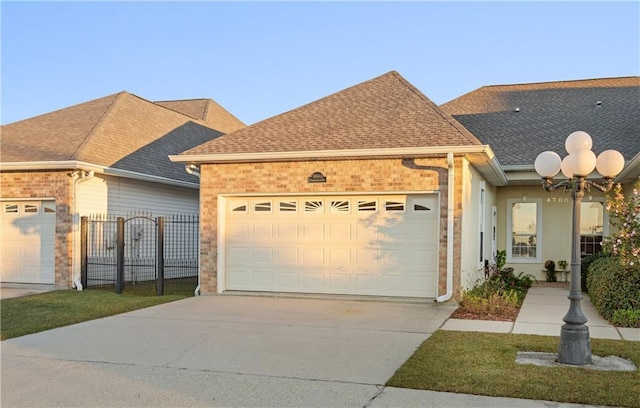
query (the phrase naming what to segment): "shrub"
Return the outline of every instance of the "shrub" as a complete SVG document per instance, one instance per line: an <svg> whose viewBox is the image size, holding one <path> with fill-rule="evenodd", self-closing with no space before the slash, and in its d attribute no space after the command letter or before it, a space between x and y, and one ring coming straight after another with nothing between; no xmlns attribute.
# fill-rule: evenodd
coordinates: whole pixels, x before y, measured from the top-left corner
<svg viewBox="0 0 640 408"><path fill-rule="evenodd" d="M589 268L592 263L597 260L604 257L609 257L609 255L604 253L595 254L589 255L581 259L581 290L584 292L588 292L588 284L587 286L588 272Z"/></svg>
<svg viewBox="0 0 640 408"><path fill-rule="evenodd" d="M613 315L611 321L615 326L622 327L631 327L640 328L640 310L632 310L629 309L625 310L616 310Z"/></svg>
<svg viewBox="0 0 640 408"><path fill-rule="evenodd" d="M602 317L611 321L615 312L622 310L640 310L640 265L623 265L618 257L602 257L591 263L587 277L587 284L590 297L592 302Z"/></svg>

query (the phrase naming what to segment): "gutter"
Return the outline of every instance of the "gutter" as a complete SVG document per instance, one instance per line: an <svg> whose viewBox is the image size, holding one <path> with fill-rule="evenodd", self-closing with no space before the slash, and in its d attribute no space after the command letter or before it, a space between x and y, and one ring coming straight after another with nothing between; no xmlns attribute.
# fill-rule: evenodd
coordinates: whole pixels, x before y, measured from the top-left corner
<svg viewBox="0 0 640 408"><path fill-rule="evenodd" d="M78 263L77 248L80 244L79 240L78 227L80 219L79 218L79 202L77 194L77 187L80 183L91 179L95 174L94 170L84 171L86 170L76 170L67 175L73 179L73 208L72 255L72 284L78 291L82 291L83 287L81 281L81 272Z"/></svg>
<svg viewBox="0 0 640 408"><path fill-rule="evenodd" d="M44 161L22 162L8 162L0 163L0 171L18 171L41 170L71 170L92 171L96 174L101 174L117 176L132 179L157 183L176 186L196 189L200 188L198 183L182 181L159 176L152 175L98 165L81 161L71 160L66 161Z"/></svg>
<svg viewBox="0 0 640 408"><path fill-rule="evenodd" d="M454 210L455 202L454 198L455 184L455 174L454 157L452 152L447 153L448 173L448 179L447 183L448 188L447 197L447 266L446 289L445 295L440 296L435 299L435 302L445 302L452 298L453 292L453 283L454 235Z"/></svg>
<svg viewBox="0 0 640 408"><path fill-rule="evenodd" d="M468 145L466 146L451 146L417 147L389 148L337 150L298 151L239 153L222 154L224 153L170 155L169 159L173 162L198 163L226 163L299 160L322 159L331 159L353 157L363 158L367 157L402 157L406 158L447 153L460 154L478 154L483 153L490 157L494 157L489 145Z"/></svg>
<svg viewBox="0 0 640 408"><path fill-rule="evenodd" d="M199 296L201 293L201 279L200 256L200 238L201 234L199 232L198 237L198 246L197 250L198 254L198 282L197 286L194 291L194 296ZM199 166L192 164L185 165L185 170L188 174L197 176L199 179L201 175Z"/></svg>

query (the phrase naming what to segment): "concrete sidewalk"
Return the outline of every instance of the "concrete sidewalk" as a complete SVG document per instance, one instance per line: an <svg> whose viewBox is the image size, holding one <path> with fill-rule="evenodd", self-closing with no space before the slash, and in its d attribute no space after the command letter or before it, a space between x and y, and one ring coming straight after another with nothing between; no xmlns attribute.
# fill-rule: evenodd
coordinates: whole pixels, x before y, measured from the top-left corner
<svg viewBox="0 0 640 408"><path fill-rule="evenodd" d="M515 322L508 322L477 320L449 319L441 328L445 330L505 333L542 335L551 336L559 336L563 323L563 318L569 309L568 288L539 286L532 286L528 292ZM583 293L583 298L581 302L581 307L588 320L587 324L591 338L611 339L635 341L640 341L640 328L616 328L600 316L591 302L588 295Z"/></svg>

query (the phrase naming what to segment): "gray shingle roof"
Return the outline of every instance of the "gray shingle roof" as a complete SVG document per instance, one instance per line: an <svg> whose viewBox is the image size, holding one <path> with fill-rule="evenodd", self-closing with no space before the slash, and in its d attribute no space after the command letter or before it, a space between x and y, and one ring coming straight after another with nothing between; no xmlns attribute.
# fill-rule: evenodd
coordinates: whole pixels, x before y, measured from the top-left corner
<svg viewBox="0 0 640 408"><path fill-rule="evenodd" d="M245 124L219 105L213 100L209 98L205 99L175 100L171 101L155 101L154 103L182 113L193 118L201 120L205 122L215 129L225 133L230 133L246 126Z"/></svg>
<svg viewBox="0 0 640 408"><path fill-rule="evenodd" d="M270 118L211 141L187 151L182 155L229 154L275 152L298 152L330 150L373 149L448 146L480 145L478 140L396 72L392 72L351 87L288 112Z"/></svg>
<svg viewBox="0 0 640 408"><path fill-rule="evenodd" d="M0 162L80 161L108 167L183 181L197 182L197 178L186 173L182 165L170 162L168 156L188 149L220 136L224 133L207 122L194 118L143 99L127 92L126 91L21 121L2 126ZM216 104L215 114L211 116L212 120L218 117L224 123L225 111L231 123L238 120Z"/></svg>
<svg viewBox="0 0 640 408"><path fill-rule="evenodd" d="M590 134L593 140L593 149L596 154L608 149L615 149L621 152L627 161L640 152L640 77L613 78L482 87L444 104L440 107L461 123L481 141L491 146L502 165L533 165L538 154L546 150L552 150L565 156L564 141L572 131L583 130Z"/></svg>

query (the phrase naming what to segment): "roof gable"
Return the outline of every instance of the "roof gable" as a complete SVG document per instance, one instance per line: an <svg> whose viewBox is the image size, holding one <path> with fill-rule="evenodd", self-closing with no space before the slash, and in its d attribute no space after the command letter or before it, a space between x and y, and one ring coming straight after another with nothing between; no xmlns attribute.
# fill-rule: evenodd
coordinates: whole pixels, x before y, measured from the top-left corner
<svg viewBox="0 0 640 408"><path fill-rule="evenodd" d="M445 146L481 145L477 139L397 73L393 71L287 112L262 121L187 151L183 155L227 154L281 152L301 152Z"/></svg>
<svg viewBox="0 0 640 408"><path fill-rule="evenodd" d="M532 166L538 154L545 150L553 150L563 155L565 138L574 131L583 130L590 134L593 140L593 150L597 154L606 149L615 149L621 152L628 162L640 151L640 77L598 79L513 85L487 86L464 95L442 105L443 109L461 123L479 139L492 147L502 165Z"/></svg>

